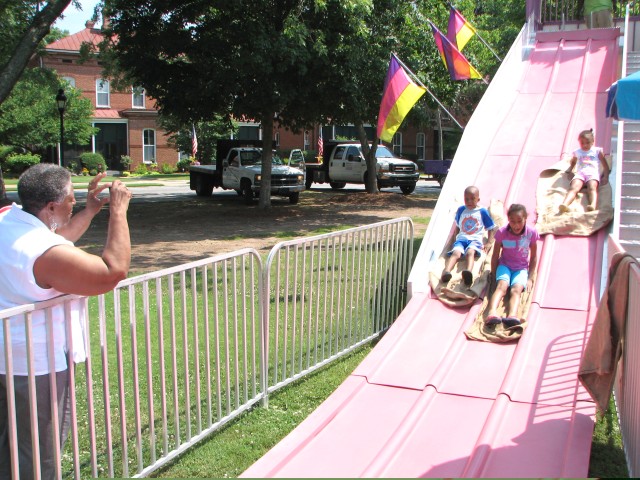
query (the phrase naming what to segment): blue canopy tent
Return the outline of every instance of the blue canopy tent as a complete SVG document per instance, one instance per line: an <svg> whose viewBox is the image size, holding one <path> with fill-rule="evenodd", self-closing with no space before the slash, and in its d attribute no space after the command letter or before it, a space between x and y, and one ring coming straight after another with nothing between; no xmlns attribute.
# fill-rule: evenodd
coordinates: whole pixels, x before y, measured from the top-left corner
<svg viewBox="0 0 640 480"><path fill-rule="evenodd" d="M639 71L615 82L609 89L606 109L608 117L624 120L640 120L640 71Z"/></svg>

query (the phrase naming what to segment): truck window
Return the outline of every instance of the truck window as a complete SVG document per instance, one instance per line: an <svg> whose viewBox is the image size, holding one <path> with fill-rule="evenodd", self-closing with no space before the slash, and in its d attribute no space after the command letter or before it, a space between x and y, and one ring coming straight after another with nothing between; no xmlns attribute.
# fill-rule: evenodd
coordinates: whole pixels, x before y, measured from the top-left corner
<svg viewBox="0 0 640 480"><path fill-rule="evenodd" d="M344 155L344 152L346 148L345 146L337 146L333 154L333 159L340 160L342 160Z"/></svg>
<svg viewBox="0 0 640 480"><path fill-rule="evenodd" d="M376 157L379 158L392 158L396 156L387 148L387 147L379 145L377 148L376 153Z"/></svg>
<svg viewBox="0 0 640 480"><path fill-rule="evenodd" d="M241 157L242 165L256 165L261 163L261 152L253 150L255 151L245 151L241 152Z"/></svg>
<svg viewBox="0 0 640 480"><path fill-rule="evenodd" d="M359 150L357 147L353 146L347 150L347 160L354 162L360 162L360 155Z"/></svg>

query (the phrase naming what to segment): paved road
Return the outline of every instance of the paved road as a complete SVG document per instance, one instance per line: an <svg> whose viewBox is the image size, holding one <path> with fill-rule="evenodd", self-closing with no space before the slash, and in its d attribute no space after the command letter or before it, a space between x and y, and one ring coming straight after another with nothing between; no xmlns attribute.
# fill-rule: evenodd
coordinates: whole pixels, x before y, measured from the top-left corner
<svg viewBox="0 0 640 480"><path fill-rule="evenodd" d="M140 187L130 186L133 193L132 202L176 201L195 198L195 192L190 190L188 180L181 180L179 181L168 181L162 186L154 186ZM438 195L441 190L437 182L430 180L420 180L417 184L415 193L422 194ZM364 185L352 184L348 184L347 187L341 190L343 192L360 192L364 191ZM223 195L230 196L237 196L236 192L232 190L224 190L217 188L213 190L213 196ZM86 189L76 189L75 194L76 198L79 203L83 203L86 197ZM315 184L311 187L313 191L331 191L329 184ZM18 197L16 192L8 192L7 195L13 201L18 202ZM384 191L400 192L400 188L384 189Z"/></svg>

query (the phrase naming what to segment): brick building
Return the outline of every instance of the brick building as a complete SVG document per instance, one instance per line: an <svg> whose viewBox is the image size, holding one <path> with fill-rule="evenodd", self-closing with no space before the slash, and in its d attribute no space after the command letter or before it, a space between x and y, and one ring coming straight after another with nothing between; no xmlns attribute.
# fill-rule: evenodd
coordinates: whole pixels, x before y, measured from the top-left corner
<svg viewBox="0 0 640 480"><path fill-rule="evenodd" d="M111 84L110 80L103 77L102 67L95 58L80 62L80 48L83 43L97 45L102 39L101 29L95 28L94 22L87 21L85 29L47 45L44 55L39 59L40 65L54 70L73 86L81 91L83 96L90 99L95 109L92 123L98 130L87 146L65 146L65 163L75 160L85 151L102 153L109 169L121 170L120 157L128 154L132 160L132 168L141 163L174 164L181 158L179 152L167 144L167 136L158 123L158 114L154 100L145 95L144 88L133 86L124 91L117 91Z"/></svg>
<svg viewBox="0 0 640 480"><path fill-rule="evenodd" d="M180 158L180 152L168 145L166 133L160 128L155 101L146 95L143 87L132 86L125 91L116 91L109 80L103 77L102 67L95 58L80 62L80 50L83 43L97 45L102 39L101 29L95 27L94 21L87 21L84 29L48 45L43 56L38 59L40 65L54 70L91 101L95 109L92 125L99 129L87 146L65 146L65 164L75 160L86 150L103 154L109 169L121 170L120 157L128 154L132 160L132 168L141 163L175 164ZM439 157L439 132L429 127L419 128L405 125L394 137L392 148L397 155L414 160L434 159ZM273 138L278 149L286 151L295 148L310 151L317 151L320 125L297 134L276 124L273 133ZM239 128L236 138L243 140L257 140L262 138L263 133L260 125L249 120L238 122ZM357 138L355 127L348 126L322 126L322 135L325 140L337 138ZM457 129L443 127L444 141L444 158L452 158L461 133ZM366 128L369 138L375 137L375 127L370 125Z"/></svg>

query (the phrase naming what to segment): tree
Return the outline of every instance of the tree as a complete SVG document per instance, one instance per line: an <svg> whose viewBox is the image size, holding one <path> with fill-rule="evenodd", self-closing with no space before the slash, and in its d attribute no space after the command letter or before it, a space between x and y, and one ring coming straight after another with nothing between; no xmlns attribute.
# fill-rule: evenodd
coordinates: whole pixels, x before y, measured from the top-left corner
<svg viewBox="0 0 640 480"><path fill-rule="evenodd" d="M263 185L270 184L270 148L273 119L294 130L310 126L315 122L352 123L356 125L370 171L375 170L375 140L370 150L364 127L365 123L375 125L390 53L394 51L414 70L445 104L452 102L463 86L450 82L443 68L426 20L427 12L446 21L449 9L437 0L350 0L274 0L210 1L149 0L144 2L125 0L106 0L111 27L101 53L111 75L120 73L128 84L144 85L150 95L157 100L162 113L172 115L186 123L195 120L210 120L215 112L260 121L264 135ZM268 189L262 189L261 208L269 206ZM435 111L434 103L426 98L417 112L424 111L426 106ZM377 192L376 180L370 177L366 191Z"/></svg>
<svg viewBox="0 0 640 480"><path fill-rule="evenodd" d="M263 133L262 185L260 208L270 207L271 151L272 131L274 116L284 125L295 130L310 124L321 115L314 101L316 91L313 73L324 49L321 33L313 26L318 17L316 8L324 2L289 0L263 1L259 0L225 1L195 0L187 3L177 0L151 0L143 3L126 0L112 0L107 3L111 28L105 33L114 35L103 50L103 57L114 72L122 73L129 83L144 85L150 95L156 99L161 110L186 122L197 120L209 121L215 113L256 120L262 124ZM337 6L341 2L329 1Z"/></svg>
<svg viewBox="0 0 640 480"><path fill-rule="evenodd" d="M32 152L41 151L50 146L56 145L60 139L59 113L56 106L55 97L59 88L64 88L68 99L65 114L65 143L82 145L89 143L91 136L97 131L91 125L90 120L93 114L93 108L90 100L82 97L79 91L60 80L53 71L41 68L32 68L24 71L22 76L7 99L0 106L0 144L16 146Z"/></svg>
<svg viewBox="0 0 640 480"><path fill-rule="evenodd" d="M170 115L165 115L160 118L160 123L163 129L169 133L169 143L173 145L179 150L183 152L192 152L192 125L195 125L198 143L198 151L196 159L202 163L208 164L214 162L216 151L216 139L224 138L237 131L237 127L235 123L219 116L211 121L203 121L186 124L179 119Z"/></svg>
<svg viewBox="0 0 640 480"><path fill-rule="evenodd" d="M0 29L3 33L3 44L0 50L0 62L3 66L0 70L0 105L7 98L13 87L20 77L30 59L40 43L50 31L50 27L73 0L54 0L47 2L25 0L27 1L3 2L0 6ZM74 5L79 7L79 2L74 0ZM42 3L46 4L40 9Z"/></svg>

